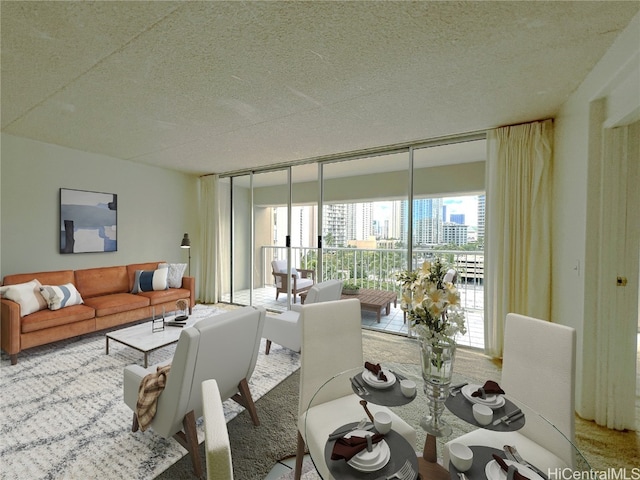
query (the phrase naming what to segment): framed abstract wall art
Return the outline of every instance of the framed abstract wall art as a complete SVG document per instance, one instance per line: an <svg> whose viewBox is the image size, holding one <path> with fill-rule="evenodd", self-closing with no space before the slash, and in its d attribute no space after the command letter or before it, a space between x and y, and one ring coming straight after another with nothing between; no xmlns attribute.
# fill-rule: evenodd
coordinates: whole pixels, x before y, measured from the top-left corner
<svg viewBox="0 0 640 480"><path fill-rule="evenodd" d="M117 252L117 195L113 194L61 188L60 193L60 253Z"/></svg>

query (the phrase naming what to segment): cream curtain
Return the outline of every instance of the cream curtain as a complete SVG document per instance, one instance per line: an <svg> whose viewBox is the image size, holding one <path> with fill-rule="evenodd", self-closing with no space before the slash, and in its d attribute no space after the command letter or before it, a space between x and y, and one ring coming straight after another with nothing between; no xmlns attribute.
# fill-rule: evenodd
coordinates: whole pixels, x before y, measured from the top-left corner
<svg viewBox="0 0 640 480"><path fill-rule="evenodd" d="M200 190L199 209L201 257L199 291L198 298L204 303L218 303L218 275L219 267L218 263L219 255L219 212L218 189L219 180L217 175L209 175L200 178Z"/></svg>
<svg viewBox="0 0 640 480"><path fill-rule="evenodd" d="M484 272L485 315L485 352L495 358L502 357L505 314L512 312L550 320L551 300L551 182L553 129L552 119L540 122L500 128L487 132L485 259Z"/></svg>

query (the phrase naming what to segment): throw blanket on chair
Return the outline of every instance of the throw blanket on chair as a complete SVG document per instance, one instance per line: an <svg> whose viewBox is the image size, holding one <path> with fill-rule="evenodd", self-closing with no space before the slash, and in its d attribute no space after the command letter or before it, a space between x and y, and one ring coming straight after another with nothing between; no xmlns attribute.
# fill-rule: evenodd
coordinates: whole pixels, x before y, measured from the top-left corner
<svg viewBox="0 0 640 480"><path fill-rule="evenodd" d="M167 378L171 365L157 367L157 372L146 375L143 379L139 387L138 398L136 408L136 414L138 421L139 427L142 431L146 430L154 417L157 407L157 399L165 387Z"/></svg>

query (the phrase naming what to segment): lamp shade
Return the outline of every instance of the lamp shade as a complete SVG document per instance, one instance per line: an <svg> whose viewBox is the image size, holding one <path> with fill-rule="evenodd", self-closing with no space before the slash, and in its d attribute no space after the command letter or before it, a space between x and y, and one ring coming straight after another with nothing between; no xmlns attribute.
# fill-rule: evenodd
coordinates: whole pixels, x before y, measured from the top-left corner
<svg viewBox="0 0 640 480"><path fill-rule="evenodd" d="M190 240L188 234L189 233L185 233L180 246L182 247L180 248L190 248Z"/></svg>

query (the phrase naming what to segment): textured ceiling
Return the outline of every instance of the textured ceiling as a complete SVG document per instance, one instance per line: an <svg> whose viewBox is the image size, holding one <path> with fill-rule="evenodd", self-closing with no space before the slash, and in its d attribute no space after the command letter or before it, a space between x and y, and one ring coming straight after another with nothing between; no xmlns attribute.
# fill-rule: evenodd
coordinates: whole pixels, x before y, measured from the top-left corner
<svg viewBox="0 0 640 480"><path fill-rule="evenodd" d="M553 116L639 10L638 1L562 2L318 2L19 2L1 1L1 123L3 132L82 150L193 173L226 172L468 132Z"/></svg>

